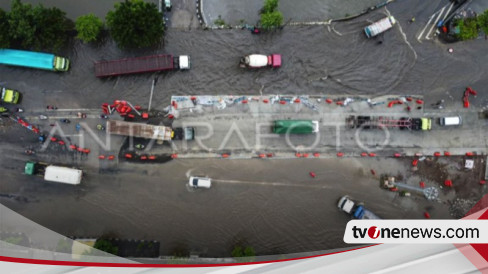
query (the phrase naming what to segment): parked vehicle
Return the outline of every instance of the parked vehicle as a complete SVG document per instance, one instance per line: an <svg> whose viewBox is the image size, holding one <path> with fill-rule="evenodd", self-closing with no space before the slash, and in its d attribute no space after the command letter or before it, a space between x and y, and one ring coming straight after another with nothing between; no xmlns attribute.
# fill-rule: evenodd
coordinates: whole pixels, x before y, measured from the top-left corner
<svg viewBox="0 0 488 274"><path fill-rule="evenodd" d="M276 120L273 125L272 132L278 134L310 134L319 132L319 122L310 120Z"/></svg>
<svg viewBox="0 0 488 274"><path fill-rule="evenodd" d="M396 22L395 18L393 16L389 16L382 19L368 26L364 29L366 36L369 38L373 37L393 27L393 26Z"/></svg>
<svg viewBox="0 0 488 274"><path fill-rule="evenodd" d="M172 137L173 140L188 140L186 141L192 140L194 139L194 135L195 129L192 127L183 127L185 128L178 127L173 130Z"/></svg>
<svg viewBox="0 0 488 274"><path fill-rule="evenodd" d="M202 177L197 177L191 176L188 184L190 187L197 188L207 188L207 189L211 187L211 180L210 178Z"/></svg>
<svg viewBox="0 0 488 274"><path fill-rule="evenodd" d="M191 65L189 55L174 56L172 55L155 55L153 56L148 56L106 61L100 61L95 63L95 75L98 77L105 77L139 73L160 71L169 70L189 70Z"/></svg>
<svg viewBox="0 0 488 274"><path fill-rule="evenodd" d="M279 54L273 54L268 56L264 55L256 54L252 54L250 55L244 56L240 61L240 66L243 67L252 68L271 67L276 68L281 67L281 55Z"/></svg>
<svg viewBox="0 0 488 274"><path fill-rule="evenodd" d="M382 219L375 215L374 213L367 209L362 205L357 203L352 200L346 195L341 198L338 203L338 208L351 215L353 218L358 219Z"/></svg>
<svg viewBox="0 0 488 274"><path fill-rule="evenodd" d="M170 12L172 9L172 5L171 0L164 0L164 7L167 12Z"/></svg>
<svg viewBox="0 0 488 274"><path fill-rule="evenodd" d="M376 129L387 128L394 128L416 130L431 130L432 124L432 119L423 117L424 118L417 118L403 117L399 118L382 116L359 116L351 115L346 118L346 124L348 128Z"/></svg>
<svg viewBox="0 0 488 274"><path fill-rule="evenodd" d="M153 139L162 141L181 140L193 140L195 131L193 127L177 128L173 129L169 127L156 125L151 125L147 124L130 122L115 120L109 120L107 125L107 133L112 134L118 135L138 137L148 139Z"/></svg>
<svg viewBox="0 0 488 274"><path fill-rule="evenodd" d="M0 87L1 93L1 102L12 104L16 104L20 103L21 95L21 93L15 90L4 87Z"/></svg>
<svg viewBox="0 0 488 274"><path fill-rule="evenodd" d="M462 124L462 120L461 116L453 116L449 117L441 117L439 120L441 126L457 126Z"/></svg>
<svg viewBox="0 0 488 274"><path fill-rule="evenodd" d="M45 181L69 184L73 185L77 185L81 183L82 176L83 174L82 170L72 168L50 165L45 163L35 162L26 162L24 173L28 175L36 175L43 176Z"/></svg>
<svg viewBox="0 0 488 274"><path fill-rule="evenodd" d="M0 49L0 64L10 65L15 66L19 66L55 71L67 71L69 68L69 60L66 58L53 55L55 54L36 52L19 50L5 49Z"/></svg>

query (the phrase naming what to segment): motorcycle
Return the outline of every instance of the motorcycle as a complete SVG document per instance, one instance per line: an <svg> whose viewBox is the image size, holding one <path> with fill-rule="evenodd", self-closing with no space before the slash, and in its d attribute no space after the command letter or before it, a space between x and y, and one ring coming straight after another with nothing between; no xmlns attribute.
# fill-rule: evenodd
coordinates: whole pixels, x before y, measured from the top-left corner
<svg viewBox="0 0 488 274"><path fill-rule="evenodd" d="M29 150L25 150L25 153L28 155L32 155L36 153L32 150L28 149Z"/></svg>
<svg viewBox="0 0 488 274"><path fill-rule="evenodd" d="M68 124L71 122L69 119L60 119L60 122Z"/></svg>
<svg viewBox="0 0 488 274"><path fill-rule="evenodd" d="M77 115L78 118L85 119L87 116L87 114L85 113L78 112Z"/></svg>
<svg viewBox="0 0 488 274"><path fill-rule="evenodd" d="M100 117L102 119L108 119L108 116L104 114L100 114L99 118Z"/></svg>
<svg viewBox="0 0 488 274"><path fill-rule="evenodd" d="M146 147L142 144L136 144L135 147L137 149L143 149Z"/></svg>
<svg viewBox="0 0 488 274"><path fill-rule="evenodd" d="M44 115L39 115L39 119L42 120L46 120L48 117Z"/></svg>
<svg viewBox="0 0 488 274"><path fill-rule="evenodd" d="M99 124L97 125L97 129L101 131L105 130L105 127L103 125Z"/></svg>

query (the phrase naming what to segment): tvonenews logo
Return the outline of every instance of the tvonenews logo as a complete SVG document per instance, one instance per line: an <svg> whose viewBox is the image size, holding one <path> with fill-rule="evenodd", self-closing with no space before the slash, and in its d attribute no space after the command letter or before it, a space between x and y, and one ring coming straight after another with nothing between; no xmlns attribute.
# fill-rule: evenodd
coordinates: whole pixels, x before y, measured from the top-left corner
<svg viewBox="0 0 488 274"><path fill-rule="evenodd" d="M488 243L488 220L351 220L347 225L344 238L345 243Z"/></svg>

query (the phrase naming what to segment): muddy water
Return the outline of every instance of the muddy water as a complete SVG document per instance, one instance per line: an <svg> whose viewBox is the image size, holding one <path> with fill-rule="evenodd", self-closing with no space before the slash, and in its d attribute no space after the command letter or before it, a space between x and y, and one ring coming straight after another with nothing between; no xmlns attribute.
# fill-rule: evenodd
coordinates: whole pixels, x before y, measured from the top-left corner
<svg viewBox="0 0 488 274"><path fill-rule="evenodd" d="M10 136L9 153L3 155L0 162L5 175L1 185L1 192L18 193L32 202L20 203L2 199L2 203L39 223L66 235L91 236L112 232L122 237L160 240L166 254L176 245L185 244L191 249L210 256L227 256L234 240L246 240L261 254L319 250L343 246L342 233L348 217L336 210L335 203L340 195L349 194L364 202L381 217L388 218L419 218L426 205L420 199L406 208L399 208L395 196L379 189L376 180L368 180L369 168L392 167L376 160L356 165L341 161L257 161L178 161L151 167L121 165L118 172L111 174L88 173L86 182L78 189L45 183L22 176L23 159L19 155L25 138L5 131L1 134ZM72 69L66 74L0 66L1 83L24 92L23 106L27 112L44 109L47 104L54 104L61 108L98 108L101 103L124 98L135 104L146 105L152 79L159 76L152 107L161 108L167 105L172 94L366 94L411 93L426 94L433 102L449 91L461 88L460 79L464 79L476 89L486 85L488 56L484 54L473 54L487 48L483 40L456 46L455 55L448 55L445 45L414 42L416 31L423 26L404 25L400 14L399 26L385 34L381 45L364 37L361 29L368 23L384 16L382 11L349 22L335 23L329 27L287 27L282 31L254 36L247 31L232 30L212 31L168 31L164 47L151 50L121 51L110 40L97 45L84 45L75 41L72 48L60 53L73 61ZM155 53L190 54L193 66L190 71L147 74L101 79L94 77L93 61ZM249 53L282 53L283 67L276 70L266 69L249 71L238 69L239 57ZM216 180L213 188L208 191L189 192L184 185L189 173L209 175ZM447 218L446 212L439 209L431 214L434 218ZM313 181L307 176L310 170L315 170L319 178Z"/></svg>

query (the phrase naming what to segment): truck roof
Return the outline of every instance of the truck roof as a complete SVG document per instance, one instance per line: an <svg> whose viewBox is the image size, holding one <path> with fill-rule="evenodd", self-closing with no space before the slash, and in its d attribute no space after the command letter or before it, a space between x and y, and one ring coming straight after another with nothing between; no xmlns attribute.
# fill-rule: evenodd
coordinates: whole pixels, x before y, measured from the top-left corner
<svg viewBox="0 0 488 274"><path fill-rule="evenodd" d="M77 169L64 167L54 166L48 166L45 170L44 179L47 181L77 185L81 183L82 175L82 171Z"/></svg>
<svg viewBox="0 0 488 274"><path fill-rule="evenodd" d="M23 66L50 70L54 70L54 55L49 53L33 52L29 51L6 49L0 49L0 63L8 65Z"/></svg>
<svg viewBox="0 0 488 274"><path fill-rule="evenodd" d="M284 134L288 133L295 134L302 134L313 133L318 132L318 122L310 120L275 120L273 127L273 132L279 134Z"/></svg>
<svg viewBox="0 0 488 274"><path fill-rule="evenodd" d="M104 77L128 74L131 74L156 71L169 70L174 68L174 63L172 55L151 55L153 56L148 56L129 58L115 60L105 61L100 61L95 63L95 75L98 77Z"/></svg>
<svg viewBox="0 0 488 274"><path fill-rule="evenodd" d="M152 125L140 123L129 122L114 120L109 120L107 124L107 133L118 135L139 137L149 139L168 141L172 139L172 131L171 127Z"/></svg>

